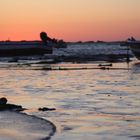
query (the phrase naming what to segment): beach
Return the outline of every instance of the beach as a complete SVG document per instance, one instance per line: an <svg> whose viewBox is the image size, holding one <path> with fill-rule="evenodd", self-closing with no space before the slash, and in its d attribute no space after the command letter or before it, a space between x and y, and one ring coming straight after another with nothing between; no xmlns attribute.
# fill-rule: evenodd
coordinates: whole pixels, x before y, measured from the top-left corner
<svg viewBox="0 0 140 140"><path fill-rule="evenodd" d="M0 112L1 123L0 128L0 140L8 140L27 139L31 140L34 139L38 140L40 139L63 140L94 140L92 139L101 140L116 140L120 139L127 140L136 140L140 139L140 102L139 104L140 98L140 79L139 81L140 73L140 61L133 57L132 56L130 64L126 63L125 58L119 58L116 62L110 61L80 61L80 63L72 62L64 62L49 64L43 63L35 63L39 61L44 62L44 60L37 59L27 60L21 60L17 62L7 62L6 58L1 62L0 75L0 97L6 97L9 103L20 105L27 109L22 112L27 114L25 115L21 113L7 112ZM65 53L65 56L69 54L74 54L81 53L83 57L87 52L85 51L80 51L76 45L73 53ZM39 111L38 109L43 107L54 108L56 110L48 111ZM114 53L107 44L104 48L106 48L111 51L104 50L104 53ZM59 54L62 57L61 53L65 50L60 48L59 53L55 52L53 57ZM114 52L125 53L125 49L122 51L116 49ZM98 51L93 52L101 55L102 51L99 51L100 47L99 46ZM86 49L88 53L88 46L91 47L89 44ZM17 122L14 122L16 117ZM20 127L21 127L20 132L18 133ZM6 130L2 127L5 126ZM33 121L30 121L31 117ZM19 134L25 134L24 136Z"/></svg>
<svg viewBox="0 0 140 140"><path fill-rule="evenodd" d="M28 139L33 140L50 139L53 134L55 133L56 129L54 125L50 122L46 120L41 119L34 116L28 115L24 113L19 113L12 111L1 111L0 114L0 139L3 140L23 140Z"/></svg>

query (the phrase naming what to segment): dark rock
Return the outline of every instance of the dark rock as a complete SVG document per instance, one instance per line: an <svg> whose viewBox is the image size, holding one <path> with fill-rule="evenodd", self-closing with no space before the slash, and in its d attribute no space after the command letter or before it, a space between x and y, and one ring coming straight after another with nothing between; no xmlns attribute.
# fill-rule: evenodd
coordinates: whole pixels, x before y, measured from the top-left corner
<svg viewBox="0 0 140 140"><path fill-rule="evenodd" d="M0 98L0 111L11 110L18 111L22 111L26 109L22 108L22 107L23 106L11 104L7 104L7 99L5 97L1 97L3 98Z"/></svg>
<svg viewBox="0 0 140 140"><path fill-rule="evenodd" d="M42 108L38 108L39 111L53 111L57 109L53 108L50 108L44 107Z"/></svg>
<svg viewBox="0 0 140 140"><path fill-rule="evenodd" d="M7 103L7 99L5 97L1 97L3 98L0 98L0 105L5 105Z"/></svg>
<svg viewBox="0 0 140 140"><path fill-rule="evenodd" d="M0 104L0 111L9 110L18 111L22 111L26 109L22 108L22 107L23 106L11 104Z"/></svg>

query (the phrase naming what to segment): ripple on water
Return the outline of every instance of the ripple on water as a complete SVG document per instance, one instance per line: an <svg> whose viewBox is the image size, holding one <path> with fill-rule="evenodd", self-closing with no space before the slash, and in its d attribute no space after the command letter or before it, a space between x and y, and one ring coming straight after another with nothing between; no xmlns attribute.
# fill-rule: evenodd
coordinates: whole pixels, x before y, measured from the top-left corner
<svg viewBox="0 0 140 140"><path fill-rule="evenodd" d="M53 112L42 112L34 111L30 113L43 118L48 118L57 124L57 128L58 130L60 125L60 129L59 134L52 137L52 140L58 140L56 139L67 140L94 140L92 139L101 140L106 140L111 139L116 140L120 139L127 140L132 140L139 139L140 127L140 103L139 105L140 97L140 79L139 81L140 74L139 72L140 68L136 65L132 67L130 63L130 70L87 70L83 70L75 71L77 70L63 71L32 71L28 70L24 71L1 71L0 80L0 95L2 96L6 94L7 98L11 101L16 104L20 104L24 107L28 108L47 107L53 107L57 110ZM122 66L126 66L123 63ZM121 64L117 64L118 66Z"/></svg>

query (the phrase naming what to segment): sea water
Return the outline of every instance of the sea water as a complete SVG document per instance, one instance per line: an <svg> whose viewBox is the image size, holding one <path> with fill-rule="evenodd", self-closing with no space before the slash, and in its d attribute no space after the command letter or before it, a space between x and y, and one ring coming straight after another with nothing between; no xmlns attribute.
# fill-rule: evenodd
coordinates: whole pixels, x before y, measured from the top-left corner
<svg viewBox="0 0 140 140"><path fill-rule="evenodd" d="M55 135L50 139L55 140L101 140L139 140L140 138L140 63L137 59L128 64L126 63L112 63L112 67L105 69L97 69L99 62L95 63L95 62L88 64L74 64L70 63L60 64L53 64L53 67L63 67L68 68L64 70L58 69L48 71L48 70L18 69L0 69L0 97L5 96L8 100L8 102L21 105L29 110L24 111L28 114L34 115L40 118L43 118L52 122L56 127L56 131ZM43 112L37 110L41 107L56 108L56 111L49 111ZM71 67L76 68L80 68L78 69L71 69ZM83 67L87 69L79 69Z"/></svg>

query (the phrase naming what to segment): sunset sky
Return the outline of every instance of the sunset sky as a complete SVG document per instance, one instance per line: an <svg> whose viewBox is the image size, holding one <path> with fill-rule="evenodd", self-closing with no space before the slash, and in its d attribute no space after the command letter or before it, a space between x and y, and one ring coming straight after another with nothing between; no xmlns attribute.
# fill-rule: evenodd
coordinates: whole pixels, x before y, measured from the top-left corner
<svg viewBox="0 0 140 140"><path fill-rule="evenodd" d="M140 0L0 0L0 40L8 40L6 39L14 40L39 40L39 33L42 31L46 31L50 37L53 37L59 39L63 39L66 41L77 41L102 40L107 41L124 40L133 35L136 39L140 39Z"/></svg>

